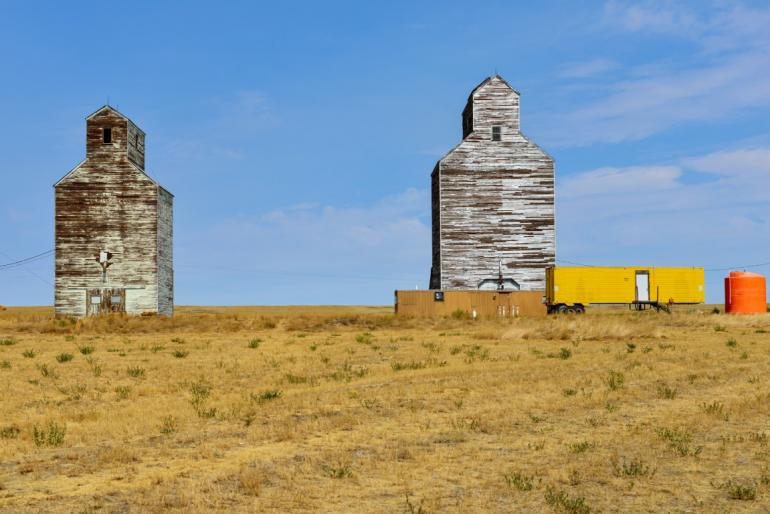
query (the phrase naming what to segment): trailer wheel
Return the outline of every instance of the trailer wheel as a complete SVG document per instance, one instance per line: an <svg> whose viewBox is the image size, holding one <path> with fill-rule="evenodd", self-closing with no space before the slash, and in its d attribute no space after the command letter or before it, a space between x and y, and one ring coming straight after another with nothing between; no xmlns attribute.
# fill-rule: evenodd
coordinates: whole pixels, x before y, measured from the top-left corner
<svg viewBox="0 0 770 514"><path fill-rule="evenodd" d="M573 306L567 306L565 312L568 314L576 314L576 308Z"/></svg>
<svg viewBox="0 0 770 514"><path fill-rule="evenodd" d="M574 308L576 313L579 314L584 314L585 312L585 307L581 304L575 304Z"/></svg>
<svg viewBox="0 0 770 514"><path fill-rule="evenodd" d="M556 312L559 314L563 314L567 312L567 306L564 304L559 304L556 308Z"/></svg>

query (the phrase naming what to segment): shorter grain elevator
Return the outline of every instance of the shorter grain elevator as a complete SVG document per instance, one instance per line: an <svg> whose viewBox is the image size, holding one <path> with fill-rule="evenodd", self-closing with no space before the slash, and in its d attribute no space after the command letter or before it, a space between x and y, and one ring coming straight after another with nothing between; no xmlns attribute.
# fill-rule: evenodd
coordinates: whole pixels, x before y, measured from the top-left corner
<svg viewBox="0 0 770 514"><path fill-rule="evenodd" d="M129 119L110 106L105 106L86 118L86 158L55 185L55 308L57 316L87 316L116 312L135 315L154 314L169 316L173 315L173 196L145 172L145 134Z"/></svg>

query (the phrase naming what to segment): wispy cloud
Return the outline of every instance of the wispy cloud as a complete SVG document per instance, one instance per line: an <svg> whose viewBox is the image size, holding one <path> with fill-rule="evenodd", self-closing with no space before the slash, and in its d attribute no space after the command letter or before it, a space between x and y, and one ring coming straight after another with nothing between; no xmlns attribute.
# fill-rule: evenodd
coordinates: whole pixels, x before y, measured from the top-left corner
<svg viewBox="0 0 770 514"><path fill-rule="evenodd" d="M611 143L641 139L686 123L723 120L760 108L770 108L770 37L762 27L770 23L770 7L750 9L740 4L714 3L708 15L697 14L681 4L669 2L647 2L640 4L608 2L599 29L635 33L651 33L687 39L694 45L694 53L679 61L670 59L641 63L627 69L623 78L601 85L601 91L608 91L604 97L581 106L571 112L561 113L551 121L553 144L564 146L584 145L598 142Z"/></svg>
<svg viewBox="0 0 770 514"><path fill-rule="evenodd" d="M557 187L557 230L560 258L599 264L623 264L646 263L658 265L683 265L721 267L768 261L770 257L768 245L756 244L770 238L770 148L740 148L684 159L671 165L590 170L563 181ZM688 180L692 172L712 174L713 178L705 182Z"/></svg>
<svg viewBox="0 0 770 514"><path fill-rule="evenodd" d="M190 235L178 244L202 249L180 261L179 274L187 273L186 266L200 266L207 269L208 279L216 280L223 291L240 289L246 284L260 284L253 292L254 298L264 298L262 289L271 289L273 294L269 301L282 303L335 302L343 298L353 302L379 297L381 303L389 303L392 290L397 287L427 286L430 262L429 196L426 190L408 189L401 193L384 197L371 205L337 206L319 203L291 205L252 216L223 221ZM242 274L230 274L222 266L244 270ZM287 278L301 287L285 288Z"/></svg>

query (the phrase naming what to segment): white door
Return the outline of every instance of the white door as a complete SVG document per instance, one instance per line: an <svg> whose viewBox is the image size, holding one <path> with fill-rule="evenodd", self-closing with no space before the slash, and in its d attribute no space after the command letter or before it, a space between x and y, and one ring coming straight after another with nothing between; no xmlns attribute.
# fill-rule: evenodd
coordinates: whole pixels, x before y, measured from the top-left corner
<svg viewBox="0 0 770 514"><path fill-rule="evenodd" d="M636 271L636 302L650 302L649 289L649 273L646 271Z"/></svg>

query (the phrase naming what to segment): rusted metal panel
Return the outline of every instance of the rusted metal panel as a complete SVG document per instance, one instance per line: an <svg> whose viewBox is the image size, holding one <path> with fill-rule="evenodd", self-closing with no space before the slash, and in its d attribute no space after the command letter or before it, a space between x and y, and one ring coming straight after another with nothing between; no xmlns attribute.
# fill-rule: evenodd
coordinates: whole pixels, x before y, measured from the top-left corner
<svg viewBox="0 0 770 514"><path fill-rule="evenodd" d="M431 289L475 289L486 280L497 276L501 262L505 277L514 279L522 290L545 290L545 268L555 264L554 193L554 160L521 133L519 125L519 94L500 77L494 76L485 80L472 92L463 113L463 141L439 161L432 175L433 221L433 262L430 285ZM500 141L493 140L493 127L499 127Z"/></svg>
<svg viewBox="0 0 770 514"><path fill-rule="evenodd" d="M428 290L400 290L395 292L395 313L401 315L424 316L446 316L461 311L472 317L474 315L479 318L500 318L546 316L547 309L543 302L543 291L513 291L512 292L465 290L434 291Z"/></svg>
<svg viewBox="0 0 770 514"><path fill-rule="evenodd" d="M55 185L55 243L56 247L55 278L55 305L57 315L84 316L88 314L87 290L97 289L125 289L124 306L127 313L159 312L160 281L159 260L160 247L171 248L171 196L147 175L139 164L144 162L143 153L129 160L129 146L140 132L126 117L109 107L104 107L87 118L86 141L86 159ZM102 277L102 268L94 259L94 253L105 249L113 254L106 276ZM164 263L164 271L167 275L171 268L169 263ZM173 300L173 293L164 292L164 298ZM163 284L173 284L166 274ZM166 252L162 259L171 259L171 252ZM105 129L109 129L109 141L106 143ZM164 313L171 309L164 304ZM141 147L145 146L142 132Z"/></svg>

